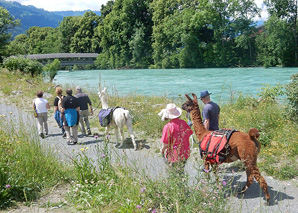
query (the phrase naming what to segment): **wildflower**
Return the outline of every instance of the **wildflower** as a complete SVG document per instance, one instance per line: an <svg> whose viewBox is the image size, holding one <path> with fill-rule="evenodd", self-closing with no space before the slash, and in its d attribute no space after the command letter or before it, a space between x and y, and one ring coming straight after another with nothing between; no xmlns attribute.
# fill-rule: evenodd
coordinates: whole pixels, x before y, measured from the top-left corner
<svg viewBox="0 0 298 213"><path fill-rule="evenodd" d="M7 188L11 188L11 185L8 184L4 187Z"/></svg>
<svg viewBox="0 0 298 213"><path fill-rule="evenodd" d="M143 192L147 189L144 187L142 189L141 187L141 192Z"/></svg>
<svg viewBox="0 0 298 213"><path fill-rule="evenodd" d="M88 150L89 148L90 147L86 147L85 150Z"/></svg>
<svg viewBox="0 0 298 213"><path fill-rule="evenodd" d="M20 142L21 141L17 141L18 145Z"/></svg>
<svg viewBox="0 0 298 213"><path fill-rule="evenodd" d="M209 170L206 169L202 170L206 173L209 173Z"/></svg>
<svg viewBox="0 0 298 213"><path fill-rule="evenodd" d="M143 207L141 205L137 205L136 208L141 209Z"/></svg>
<svg viewBox="0 0 298 213"><path fill-rule="evenodd" d="M111 135L106 135L106 138L109 138L110 136Z"/></svg>
<svg viewBox="0 0 298 213"><path fill-rule="evenodd" d="M107 155L103 154L102 153L101 157L105 157Z"/></svg>
<svg viewBox="0 0 298 213"><path fill-rule="evenodd" d="M228 184L224 181L222 181L223 186L226 186Z"/></svg>
<svg viewBox="0 0 298 213"><path fill-rule="evenodd" d="M83 151L86 149L82 148L79 150Z"/></svg>
<svg viewBox="0 0 298 213"><path fill-rule="evenodd" d="M98 135L94 135L94 138L97 139L98 137Z"/></svg>
<svg viewBox="0 0 298 213"><path fill-rule="evenodd" d="M17 161L17 163L20 163L20 161Z"/></svg>
<svg viewBox="0 0 298 213"><path fill-rule="evenodd" d="M9 113L12 114L12 112Z"/></svg>
<svg viewBox="0 0 298 213"><path fill-rule="evenodd" d="M157 212L155 208L152 212L152 213L156 213Z"/></svg>

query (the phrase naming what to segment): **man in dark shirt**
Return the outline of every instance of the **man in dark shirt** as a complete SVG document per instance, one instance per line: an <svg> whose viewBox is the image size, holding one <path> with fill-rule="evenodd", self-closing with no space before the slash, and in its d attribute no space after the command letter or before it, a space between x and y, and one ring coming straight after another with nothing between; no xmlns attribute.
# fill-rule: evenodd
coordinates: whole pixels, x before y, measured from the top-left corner
<svg viewBox="0 0 298 213"><path fill-rule="evenodd" d="M65 130L67 138L67 144L70 145L74 145L77 143L78 139L78 131L79 115L79 111L80 109L78 101L73 95L72 97L72 90L67 88L66 92L67 96L63 98L62 105L62 110L63 123ZM72 131L72 137L71 135L70 128Z"/></svg>
<svg viewBox="0 0 298 213"><path fill-rule="evenodd" d="M213 131L213 130L217 130L220 128L218 127L219 119L220 107L215 103L210 100L210 97L211 93L210 93L206 90L200 92L200 98L205 105L203 108L202 112L203 118L203 122L205 129Z"/></svg>
<svg viewBox="0 0 298 213"><path fill-rule="evenodd" d="M87 94L82 92L82 90L80 86L77 86L76 88L76 92L77 92L75 96L77 99L79 103L80 107L80 127L83 135L86 135L84 124L85 123L87 128L88 134L89 135L91 135L90 125L88 117L89 116L88 105L90 106L90 111L92 116L93 114L92 104Z"/></svg>

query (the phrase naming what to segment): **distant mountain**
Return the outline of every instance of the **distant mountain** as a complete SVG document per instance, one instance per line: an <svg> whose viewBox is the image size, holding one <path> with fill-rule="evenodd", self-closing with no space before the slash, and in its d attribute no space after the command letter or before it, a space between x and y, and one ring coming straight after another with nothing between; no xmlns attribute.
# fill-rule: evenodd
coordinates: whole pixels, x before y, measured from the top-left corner
<svg viewBox="0 0 298 213"><path fill-rule="evenodd" d="M55 28L59 26L59 24L65 16L83 16L86 11L60 11L50 12L43 9L40 9L33 6L24 6L17 2L13 2L2 0L0 0L0 7L2 7L8 10L10 14L16 18L21 20L21 26L20 26L16 28L12 31L13 37L19 34L25 34L28 29L33 26L44 27L51 27ZM92 11L98 15L100 15L100 11Z"/></svg>

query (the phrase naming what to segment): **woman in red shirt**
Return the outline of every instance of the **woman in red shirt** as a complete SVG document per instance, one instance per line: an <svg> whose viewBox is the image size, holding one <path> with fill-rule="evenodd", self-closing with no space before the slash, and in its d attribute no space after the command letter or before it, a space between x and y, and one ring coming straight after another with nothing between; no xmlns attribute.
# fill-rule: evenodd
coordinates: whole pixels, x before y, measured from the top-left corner
<svg viewBox="0 0 298 213"><path fill-rule="evenodd" d="M189 137L194 133L185 121L178 118L182 115L182 110L174 104L170 103L163 111L163 119L167 120L171 120L164 126L161 141L163 144L161 151L162 155L165 156L170 167L177 168L179 174L183 174L186 162L190 155L190 148Z"/></svg>

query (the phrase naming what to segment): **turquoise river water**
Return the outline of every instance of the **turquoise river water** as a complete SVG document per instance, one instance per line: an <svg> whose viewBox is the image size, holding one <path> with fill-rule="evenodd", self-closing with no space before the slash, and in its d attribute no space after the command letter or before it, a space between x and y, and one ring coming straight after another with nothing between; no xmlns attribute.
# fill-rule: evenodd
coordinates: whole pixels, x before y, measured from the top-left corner
<svg viewBox="0 0 298 213"><path fill-rule="evenodd" d="M83 90L94 91L98 91L98 83L101 82L101 85L107 87L110 94L126 95L134 93L144 95L167 96L173 98L179 97L181 95L193 93L199 95L200 91L205 89L212 93L212 99L217 101L229 98L232 94L236 95L240 93L256 96L266 84L272 86L279 84L288 84L292 74L298 73L298 68L271 68L267 69L263 68L207 68L205 69L145 69L123 70L104 70L66 71L59 71L54 80L54 84L59 84L65 87L73 87L80 85Z"/></svg>

